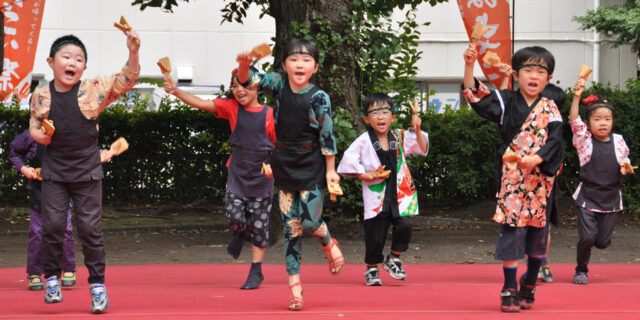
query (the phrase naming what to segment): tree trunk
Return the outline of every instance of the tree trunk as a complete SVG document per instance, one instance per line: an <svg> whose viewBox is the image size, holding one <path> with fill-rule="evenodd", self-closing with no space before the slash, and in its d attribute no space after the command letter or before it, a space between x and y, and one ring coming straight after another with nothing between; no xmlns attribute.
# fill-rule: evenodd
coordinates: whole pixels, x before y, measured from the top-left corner
<svg viewBox="0 0 640 320"><path fill-rule="evenodd" d="M275 19L276 27L276 44L274 50L274 64L277 70L281 66L288 41L294 37L292 27L288 21L295 21L302 25L307 25L313 37L321 31L313 18L313 12L322 13L324 17L330 21L334 32L344 35L353 31L344 23L341 13L352 11L350 0L270 0L270 15ZM350 116L355 129L362 131L364 127L360 120L360 115L357 74L355 58L357 48L343 48L339 56L332 52L323 51L319 46L324 60L317 73L311 81L329 94L334 112L339 109L345 109ZM344 67L345 72L338 77L325 67L335 64Z"/></svg>

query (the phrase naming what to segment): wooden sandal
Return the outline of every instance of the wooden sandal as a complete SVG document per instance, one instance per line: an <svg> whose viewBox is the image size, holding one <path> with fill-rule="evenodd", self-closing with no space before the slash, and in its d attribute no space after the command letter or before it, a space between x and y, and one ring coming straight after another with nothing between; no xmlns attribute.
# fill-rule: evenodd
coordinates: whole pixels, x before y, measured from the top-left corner
<svg viewBox="0 0 640 320"><path fill-rule="evenodd" d="M332 237L330 243L322 247L326 257L329 263L329 267L331 274L335 275L339 274L343 269L345 261L340 249L338 241ZM339 252L337 257L332 256L331 252L334 246L336 246Z"/></svg>
<svg viewBox="0 0 640 320"><path fill-rule="evenodd" d="M304 304L303 295L304 294L304 290L302 287L300 282L299 281L289 286L290 293L289 304L288 309L291 311L296 311L302 308ZM301 295L300 297L296 297L293 293L292 288L296 286L300 286L301 288Z"/></svg>

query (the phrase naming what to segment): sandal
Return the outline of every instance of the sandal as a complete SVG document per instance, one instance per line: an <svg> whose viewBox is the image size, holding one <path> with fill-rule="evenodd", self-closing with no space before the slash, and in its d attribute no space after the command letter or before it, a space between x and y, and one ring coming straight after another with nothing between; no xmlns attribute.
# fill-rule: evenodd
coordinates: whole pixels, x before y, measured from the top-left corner
<svg viewBox="0 0 640 320"><path fill-rule="evenodd" d="M64 272L62 275L61 280L61 284L63 287L70 286L74 286L76 283L76 272ZM67 274L72 274L70 275Z"/></svg>
<svg viewBox="0 0 640 320"><path fill-rule="evenodd" d="M338 241L332 237L330 243L322 247L326 257L329 263L330 272L334 275L339 274L342 270L344 266L345 261L340 249ZM336 257L332 256L331 252L334 246L338 247L337 248L339 253Z"/></svg>
<svg viewBox="0 0 640 320"><path fill-rule="evenodd" d="M289 304L288 309L291 311L296 311L302 308L304 303L303 297L304 291L302 287L300 282L299 281L289 286L290 293ZM293 293L292 288L296 286L300 286L301 288L301 295L300 297L296 297Z"/></svg>
<svg viewBox="0 0 640 320"><path fill-rule="evenodd" d="M41 278L40 275L33 274L28 276L29 281L28 284L28 289L32 291L36 291L43 290L43 283ZM37 281L37 282L35 281L36 279Z"/></svg>

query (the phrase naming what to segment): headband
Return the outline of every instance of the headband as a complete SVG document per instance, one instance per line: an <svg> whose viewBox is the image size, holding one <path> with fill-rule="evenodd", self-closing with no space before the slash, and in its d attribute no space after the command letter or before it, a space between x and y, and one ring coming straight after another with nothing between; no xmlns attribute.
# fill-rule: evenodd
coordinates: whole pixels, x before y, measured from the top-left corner
<svg viewBox="0 0 640 320"><path fill-rule="evenodd" d="M60 39L57 43L55 41L51 48L49 57L53 58L56 52L63 46L68 44L72 44L77 46L81 48L84 53L85 57L85 61L87 61L88 57L86 49L83 43L77 38L73 36L69 37L69 36Z"/></svg>
<svg viewBox="0 0 640 320"><path fill-rule="evenodd" d="M383 106L375 108L374 108L366 112L368 113L364 114L367 115L373 112L380 110L386 109L392 112L393 114L393 111L391 107L389 106Z"/></svg>
<svg viewBox="0 0 640 320"><path fill-rule="evenodd" d="M292 51L287 54L287 58L288 57L295 54L300 54L307 55L313 57L310 53L305 51L295 50L296 51Z"/></svg>
<svg viewBox="0 0 640 320"><path fill-rule="evenodd" d="M548 71L549 73L549 67L546 66L538 63L525 63L527 64L523 64L515 68L516 71L524 67L530 67L535 66L540 67Z"/></svg>

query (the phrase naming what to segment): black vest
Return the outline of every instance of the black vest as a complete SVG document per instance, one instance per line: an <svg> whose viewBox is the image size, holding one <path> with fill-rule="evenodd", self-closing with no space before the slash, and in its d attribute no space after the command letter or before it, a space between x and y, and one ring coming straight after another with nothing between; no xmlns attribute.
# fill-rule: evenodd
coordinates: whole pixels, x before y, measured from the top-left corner
<svg viewBox="0 0 640 320"><path fill-rule="evenodd" d="M55 131L44 155L41 175L43 179L61 182L79 182L103 179L103 173L99 155L98 140L98 119L87 119L80 110L78 102L78 92L80 81L67 92L57 92L50 81L51 103L49 117L54 123Z"/></svg>
<svg viewBox="0 0 640 320"><path fill-rule="evenodd" d="M276 122L276 146L271 158L271 165L273 170L276 186L280 189L288 191L311 190L317 187L322 188L326 187L326 161L320 150L319 135L319 130L311 128L309 120L309 110L311 106L311 98L319 89L314 85L308 92L301 94L294 93L291 89L286 79L281 97Z"/></svg>

